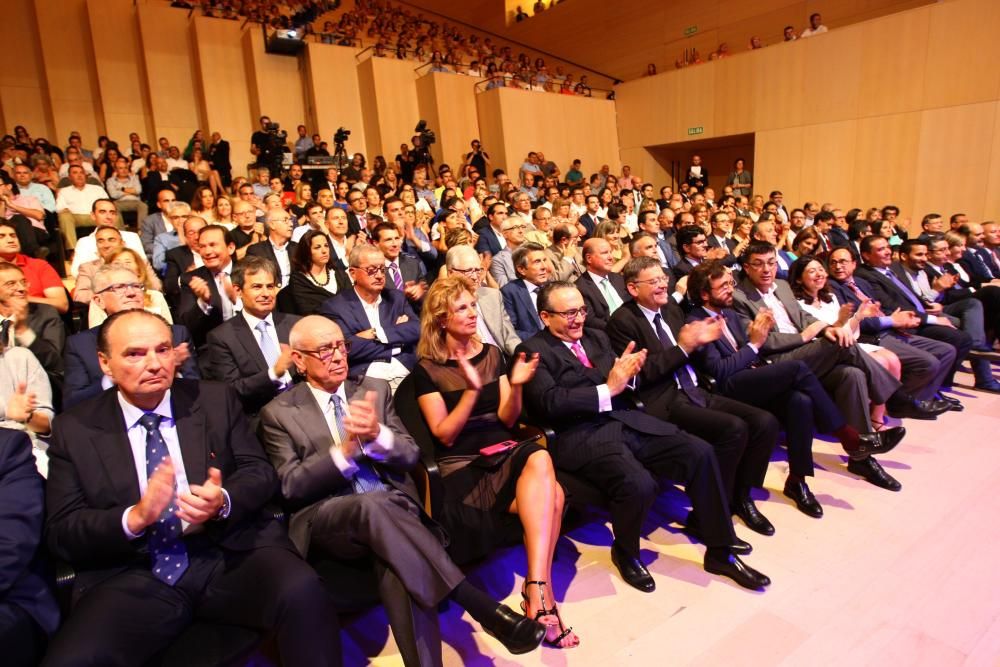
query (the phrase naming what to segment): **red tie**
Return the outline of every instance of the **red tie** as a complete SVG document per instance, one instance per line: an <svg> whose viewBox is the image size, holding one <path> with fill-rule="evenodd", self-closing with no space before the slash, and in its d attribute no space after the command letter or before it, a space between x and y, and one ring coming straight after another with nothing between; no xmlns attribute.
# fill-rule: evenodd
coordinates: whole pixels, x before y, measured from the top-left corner
<svg viewBox="0 0 1000 667"><path fill-rule="evenodd" d="M849 278L845 283L854 293L861 302L868 298L860 289L856 284L853 278Z"/></svg>
<svg viewBox="0 0 1000 667"><path fill-rule="evenodd" d="M575 341L571 346L572 351L581 363L587 368L593 368L592 364L587 356L585 351L579 341Z"/></svg>

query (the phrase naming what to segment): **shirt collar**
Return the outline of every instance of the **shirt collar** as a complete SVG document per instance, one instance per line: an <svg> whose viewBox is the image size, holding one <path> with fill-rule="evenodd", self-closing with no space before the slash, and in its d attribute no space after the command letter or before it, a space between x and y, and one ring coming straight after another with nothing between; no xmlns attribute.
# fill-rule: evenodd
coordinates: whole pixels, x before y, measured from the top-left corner
<svg viewBox="0 0 1000 667"><path fill-rule="evenodd" d="M309 389L321 410L324 414L329 407L331 401L331 397L335 395L340 397L343 406L347 406L347 398L344 383L341 383L335 392L331 393L321 388L314 386L310 381L305 383Z"/></svg>
<svg viewBox="0 0 1000 667"><path fill-rule="evenodd" d="M137 425L139 421L147 412L129 402L119 390L117 396L126 424L127 430L131 429ZM156 414L172 422L173 418L171 402L171 391L169 388L165 393L160 403L151 412Z"/></svg>
<svg viewBox="0 0 1000 667"><path fill-rule="evenodd" d="M643 306L637 302L635 302L636 304L647 319L652 322L656 315L660 315L660 312L651 310ZM661 317L662 320L662 314Z"/></svg>
<svg viewBox="0 0 1000 667"><path fill-rule="evenodd" d="M274 328L273 315L271 312L264 318L258 318L248 312L244 309L242 312L244 318L252 330L256 330L256 328L261 321L266 321L270 327Z"/></svg>

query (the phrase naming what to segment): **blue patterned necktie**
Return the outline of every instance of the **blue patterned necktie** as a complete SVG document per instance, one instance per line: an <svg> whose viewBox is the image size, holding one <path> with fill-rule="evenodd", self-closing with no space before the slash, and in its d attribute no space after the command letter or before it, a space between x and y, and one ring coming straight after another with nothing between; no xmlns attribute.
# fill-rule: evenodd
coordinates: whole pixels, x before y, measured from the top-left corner
<svg viewBox="0 0 1000 667"><path fill-rule="evenodd" d="M174 586L187 569L189 562L186 548L181 538L182 527L180 518L176 516L176 493L174 498L157 520L148 528L149 536L148 540L154 577L170 586ZM147 478L151 478L156 468L168 457L168 448L158 428L163 417L154 413L145 413L138 422L146 429L146 470Z"/></svg>
<svg viewBox="0 0 1000 667"><path fill-rule="evenodd" d="M273 341L267 332L269 324L266 320L261 320L255 328L259 332L260 340L260 348L269 368L273 368L280 355Z"/></svg>
<svg viewBox="0 0 1000 667"><path fill-rule="evenodd" d="M351 481L354 492L359 494L385 490L385 487L368 461L363 456L353 462L359 469ZM341 398L334 393L330 398L333 406L335 421L340 443L346 442L347 434L343 421L345 414Z"/></svg>

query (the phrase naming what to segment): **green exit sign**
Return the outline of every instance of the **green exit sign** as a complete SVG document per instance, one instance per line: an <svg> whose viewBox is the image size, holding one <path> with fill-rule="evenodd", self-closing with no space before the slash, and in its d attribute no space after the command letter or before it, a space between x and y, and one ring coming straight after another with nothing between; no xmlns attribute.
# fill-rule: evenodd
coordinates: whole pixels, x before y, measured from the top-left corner
<svg viewBox="0 0 1000 667"><path fill-rule="evenodd" d="M703 134L704 130L703 126L699 126L693 127L688 128L687 133L689 136L694 135L698 135Z"/></svg>
<svg viewBox="0 0 1000 667"><path fill-rule="evenodd" d="M690 36L695 34L699 31L697 25L693 25L685 28L683 32L684 36Z"/></svg>

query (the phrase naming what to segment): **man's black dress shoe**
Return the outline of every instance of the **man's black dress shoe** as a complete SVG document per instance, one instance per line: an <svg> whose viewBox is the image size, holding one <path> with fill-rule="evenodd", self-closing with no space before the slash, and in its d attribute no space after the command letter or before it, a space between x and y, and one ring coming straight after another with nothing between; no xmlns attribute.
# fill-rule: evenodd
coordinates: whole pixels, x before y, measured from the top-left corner
<svg viewBox="0 0 1000 667"><path fill-rule="evenodd" d="M506 605L501 604L497 606L490 626L482 626L486 632L500 641L511 654L521 654L529 652L538 647L545 635L546 630L544 625L516 612Z"/></svg>
<svg viewBox="0 0 1000 667"><path fill-rule="evenodd" d="M863 434L859 435L859 448L847 453L851 459L862 460L876 454L883 454L892 450L905 436L906 432L904 427L891 427L878 432Z"/></svg>
<svg viewBox="0 0 1000 667"><path fill-rule="evenodd" d="M892 491L899 491L901 488L901 484L886 472L875 459L870 457L860 460L851 459L848 463L848 470L853 473L860 476L873 485Z"/></svg>
<svg viewBox="0 0 1000 667"><path fill-rule="evenodd" d="M742 561L737 555L730 553L716 553L716 549L709 549L704 558L704 569L710 573L729 577L742 587L754 590L759 590L771 584L769 577L752 568Z"/></svg>
<svg viewBox="0 0 1000 667"><path fill-rule="evenodd" d="M767 518L759 511L754 502L749 495L745 495L742 499L737 500L733 509L735 514L741 518L748 528L758 533L767 536L772 536L775 532L775 528Z"/></svg>
<svg viewBox="0 0 1000 667"><path fill-rule="evenodd" d="M964 406L961 401L955 398L939 394L937 398L941 401L948 403L949 407L949 410L953 411L960 412L964 410Z"/></svg>
<svg viewBox="0 0 1000 667"><path fill-rule="evenodd" d="M948 407L940 402L935 400L918 400L914 399L896 400L890 399L886 406L887 411L893 418L908 418L922 420L935 420L938 415L948 411Z"/></svg>
<svg viewBox="0 0 1000 667"><path fill-rule="evenodd" d="M819 518L823 516L823 509L807 485L805 481L798 481L786 480L783 492L785 496L793 500L800 511L814 518Z"/></svg>
<svg viewBox="0 0 1000 667"><path fill-rule="evenodd" d="M689 513L685 527L685 532L700 542L705 543L700 531L700 527L696 516L693 511ZM734 535L734 542L731 546L732 552L741 555L748 555L752 552L753 548L751 544Z"/></svg>
<svg viewBox="0 0 1000 667"><path fill-rule="evenodd" d="M648 571L639 558L631 556L613 543L611 550L612 561L619 571L626 583L643 592L651 592L655 590L655 582Z"/></svg>

